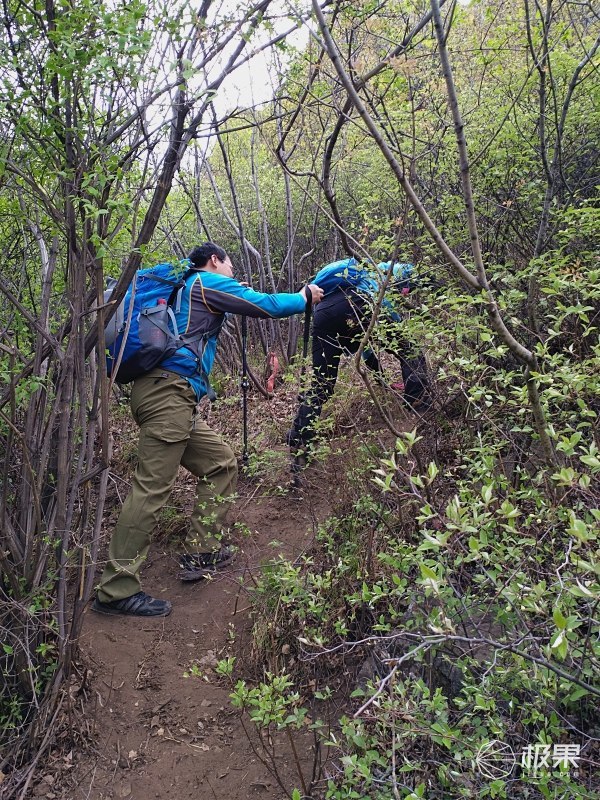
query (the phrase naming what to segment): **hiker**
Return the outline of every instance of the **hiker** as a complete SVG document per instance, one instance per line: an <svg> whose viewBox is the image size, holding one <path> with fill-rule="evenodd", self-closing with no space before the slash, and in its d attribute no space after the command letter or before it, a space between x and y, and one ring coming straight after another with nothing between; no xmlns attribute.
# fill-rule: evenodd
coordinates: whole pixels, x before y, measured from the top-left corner
<svg viewBox="0 0 600 800"><path fill-rule="evenodd" d="M198 478L196 503L189 519L189 528L180 558L181 577L186 580L200 579L229 564L233 558L233 549L222 542L223 527L227 509L223 500L235 493L237 478L237 461L232 449L197 416L197 403L209 393L208 376L212 368L219 331L227 312L265 318L281 318L304 311L309 292L313 303L318 303L324 294L318 286L310 285L295 293L268 294L255 291L234 279L232 263L224 250L210 241L192 249L188 259L194 271L186 284L189 295L189 333L191 337L206 331L211 332L202 352L200 368L186 346L134 381L131 394L131 410L139 429L138 462L130 492L124 503L110 541L108 559L99 583L93 608L101 613L134 615L145 617L168 615L173 607L168 600L156 599L141 591L139 573L149 549L152 531L174 484L180 464Z"/></svg>
<svg viewBox="0 0 600 800"><path fill-rule="evenodd" d="M379 264L377 273L361 268L354 258L328 264L318 272L312 281L325 290L325 296L313 316L312 363L313 370L310 388L302 399L292 428L287 435L288 445L297 452L308 445L315 436L314 424L321 414L322 406L334 392L341 355L356 353L372 312L373 301L379 291L381 278L390 268L389 262ZM414 411L425 411L429 404L425 357L401 337L396 337L393 346L384 348L400 361L403 379L404 400ZM411 264L393 264L390 287L405 295L412 287L411 277L414 269ZM401 318L387 297L384 302L380 319L400 322ZM380 374L379 360L370 348L364 355L367 368Z"/></svg>

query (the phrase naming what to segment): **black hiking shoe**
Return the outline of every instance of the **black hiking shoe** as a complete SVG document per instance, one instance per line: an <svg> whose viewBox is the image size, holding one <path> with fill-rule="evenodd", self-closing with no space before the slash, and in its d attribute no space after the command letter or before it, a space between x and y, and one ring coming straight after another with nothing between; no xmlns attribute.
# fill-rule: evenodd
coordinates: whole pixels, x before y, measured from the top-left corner
<svg viewBox="0 0 600 800"><path fill-rule="evenodd" d="M301 473L307 466L309 459L309 449L308 442L304 440L301 434L295 428L291 428L286 435L286 442L290 449L291 461L290 467L292 475L292 482L295 487L300 488L302 484Z"/></svg>
<svg viewBox="0 0 600 800"><path fill-rule="evenodd" d="M288 430L286 434L285 439L287 446L291 448L297 448L303 444L301 436L295 428L291 428L293 429Z"/></svg>
<svg viewBox="0 0 600 800"><path fill-rule="evenodd" d="M184 581L194 581L213 575L215 571L219 570L224 568L232 562L235 556L234 549L228 546L222 546L220 550L208 553L188 554L182 554L179 560L181 571L179 574L179 578Z"/></svg>
<svg viewBox="0 0 600 800"><path fill-rule="evenodd" d="M432 408L432 402L431 398L427 393L416 398L405 397L408 406L415 414L424 414Z"/></svg>
<svg viewBox="0 0 600 800"><path fill-rule="evenodd" d="M141 591L131 596L120 600L102 602L97 597L92 605L92 609L97 612L109 615L128 615L145 617L168 616L172 610L172 606L171 601L156 599Z"/></svg>

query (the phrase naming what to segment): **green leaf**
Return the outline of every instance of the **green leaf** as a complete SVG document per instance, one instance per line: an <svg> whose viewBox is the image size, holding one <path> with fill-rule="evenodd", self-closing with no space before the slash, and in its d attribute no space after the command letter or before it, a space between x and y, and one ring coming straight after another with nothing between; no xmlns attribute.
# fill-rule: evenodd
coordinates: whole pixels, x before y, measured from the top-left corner
<svg viewBox="0 0 600 800"><path fill-rule="evenodd" d="M439 469L436 464L436 463L432 461L428 464L427 474L430 484L439 473Z"/></svg>
<svg viewBox="0 0 600 800"><path fill-rule="evenodd" d="M572 468L568 467L563 467L558 473L554 473L551 477L562 485L570 485L577 479L577 474Z"/></svg>
<svg viewBox="0 0 600 800"><path fill-rule="evenodd" d="M568 643L565 632L564 630L560 630L552 637L550 645L556 656L563 661L566 656L568 649Z"/></svg>
<svg viewBox="0 0 600 800"><path fill-rule="evenodd" d="M500 511L502 515L509 519L514 519L520 515L520 511L508 500L504 500L500 507Z"/></svg>
<svg viewBox="0 0 600 800"><path fill-rule="evenodd" d="M493 495L493 484L488 484L483 487L481 492L484 501L487 506L490 502Z"/></svg>
<svg viewBox="0 0 600 800"><path fill-rule="evenodd" d="M568 533L583 542L588 542L591 538L595 538L585 522L571 514L571 523L567 530Z"/></svg>
<svg viewBox="0 0 600 800"><path fill-rule="evenodd" d="M562 614L558 608L553 609L553 619L556 625L560 630L564 630L567 624L567 620Z"/></svg>
<svg viewBox="0 0 600 800"><path fill-rule="evenodd" d="M580 456L580 461L581 461L588 466L591 467L594 472L600 471L600 459L592 455L584 455Z"/></svg>
<svg viewBox="0 0 600 800"><path fill-rule="evenodd" d="M577 687L568 697L569 702L574 702L589 694L587 690L582 687Z"/></svg>
<svg viewBox="0 0 600 800"><path fill-rule="evenodd" d="M569 594L570 594L576 597L593 600L600 596L600 587L593 587L596 589L595 591L587 586L582 584L579 581L576 586L572 586L568 588Z"/></svg>
<svg viewBox="0 0 600 800"><path fill-rule="evenodd" d="M425 564L421 563L420 566L421 572L423 577L430 580L438 582L438 577L434 571Z"/></svg>

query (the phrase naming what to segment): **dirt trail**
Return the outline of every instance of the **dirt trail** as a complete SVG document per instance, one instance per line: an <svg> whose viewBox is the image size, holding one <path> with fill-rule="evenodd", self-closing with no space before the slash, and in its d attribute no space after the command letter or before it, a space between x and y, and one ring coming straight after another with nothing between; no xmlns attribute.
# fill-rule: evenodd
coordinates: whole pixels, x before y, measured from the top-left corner
<svg viewBox="0 0 600 800"><path fill-rule="evenodd" d="M154 544L143 577L144 591L173 601L172 615L156 621L104 616L88 611L81 642L83 660L93 668L92 685L97 700L92 726L96 754L86 757L73 767L69 798L150 800L154 798L245 800L249 798L280 799L286 795L254 754L228 699L229 690L211 669L220 657L247 651L251 644L247 589L261 564L282 552L293 559L312 543L314 530L313 508L322 520L329 510L325 482L316 478L308 501L306 495L258 497L256 481L241 478L238 499L230 520L244 522L252 534L239 542L242 550L233 566L211 582L184 584L177 579L177 564L172 554ZM61 797L46 786L39 785L37 796ZM184 677L195 663L202 674ZM274 550L272 541L281 542ZM320 483L324 490L314 491Z"/></svg>
<svg viewBox="0 0 600 800"><path fill-rule="evenodd" d="M247 664L252 645L249 591L262 565L280 554L293 559L312 546L317 525L329 516L340 495L347 491L348 469L363 431L380 432L389 440L389 436L364 394L360 401L355 393L337 399L335 438L326 461L312 464L306 472L303 490L291 490L287 448L274 442L281 442L295 396L292 389L267 403L252 403L251 431L271 430L267 440L258 439L255 449L270 458L260 468L263 479L240 476L238 498L228 517L232 527L237 523L247 532L233 537L241 552L232 566L213 581L183 584L177 577L178 564L168 544L154 541L142 578L144 591L173 601L172 615L156 620L103 616L87 610L80 645L82 667L92 669L83 698L74 686L74 702L84 713L90 747L84 750L78 746L43 769L31 795L49 800L107 800L111 798L178 800L282 800L287 796L256 755L229 700L230 686L213 671L217 660L235 654L240 665ZM120 466L114 476L114 515L125 495L138 431L129 418L120 422L119 439ZM180 524L194 497L194 479L182 469L171 498L172 521ZM242 426L238 410L221 408L208 422L234 443ZM278 769L286 787L298 786L297 773L283 743ZM301 767L309 775L312 762L308 743L297 742L301 761L303 747L307 760ZM107 537L115 519L107 519Z"/></svg>

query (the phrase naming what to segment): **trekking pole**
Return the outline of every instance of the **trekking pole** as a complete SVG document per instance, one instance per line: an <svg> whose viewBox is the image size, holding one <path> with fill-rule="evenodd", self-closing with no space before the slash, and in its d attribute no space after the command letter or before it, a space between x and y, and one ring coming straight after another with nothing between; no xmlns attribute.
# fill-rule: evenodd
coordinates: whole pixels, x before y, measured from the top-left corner
<svg viewBox="0 0 600 800"><path fill-rule="evenodd" d="M248 411L247 396L249 385L247 374L247 337L248 333L247 318L244 314L241 323L242 361L242 373L241 380L242 396L243 418L243 444L242 463L244 467L247 467L249 462L248 447Z"/></svg>
<svg viewBox="0 0 600 800"><path fill-rule="evenodd" d="M304 321L302 360L300 371L300 383L302 384L306 369L306 362L308 355L308 349L310 334L310 324L312 308L312 295L307 285L306 290L306 301ZM301 483L299 474L306 465L306 446L296 444L291 447L293 457L291 467L291 471L293 475L293 482L296 487L300 487ZM302 389L298 397L298 402L302 405L307 395Z"/></svg>
<svg viewBox="0 0 600 800"><path fill-rule="evenodd" d="M303 359L301 367L300 375L301 379L304 375L306 367L306 361L308 354L308 347L310 335L310 323L312 308L312 294L306 286L306 301L304 321L303 342L303 352L302 350Z"/></svg>

